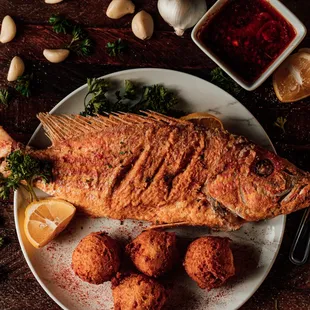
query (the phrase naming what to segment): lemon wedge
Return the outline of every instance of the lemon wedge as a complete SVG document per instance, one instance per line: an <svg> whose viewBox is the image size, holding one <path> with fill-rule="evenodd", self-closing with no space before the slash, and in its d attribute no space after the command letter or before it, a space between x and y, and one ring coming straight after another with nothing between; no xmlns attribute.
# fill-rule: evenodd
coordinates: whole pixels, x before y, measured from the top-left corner
<svg viewBox="0 0 310 310"><path fill-rule="evenodd" d="M63 231L69 223L74 215L76 210L72 204L60 199L44 199L37 201L33 202L28 205L25 211L25 216L24 227L25 233L29 241L34 247L39 248L44 246L56 237L59 233Z"/></svg>
<svg viewBox="0 0 310 310"><path fill-rule="evenodd" d="M203 126L207 128L219 128L223 129L223 123L218 118L211 114L207 113L203 113L199 112L200 113L195 113L189 114L180 118L183 120L186 120L192 122L197 125Z"/></svg>
<svg viewBox="0 0 310 310"><path fill-rule="evenodd" d="M273 76L273 84L275 92L279 100L283 102L292 102L297 101L310 96L310 53L306 53L304 48L303 51L292 55L287 58L280 66L275 72Z"/></svg>

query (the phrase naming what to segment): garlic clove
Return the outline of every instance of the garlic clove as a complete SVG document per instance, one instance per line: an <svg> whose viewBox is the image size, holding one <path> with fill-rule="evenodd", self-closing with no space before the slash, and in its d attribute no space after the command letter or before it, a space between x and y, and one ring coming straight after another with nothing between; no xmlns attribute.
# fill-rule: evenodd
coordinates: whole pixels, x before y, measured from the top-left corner
<svg viewBox="0 0 310 310"><path fill-rule="evenodd" d="M152 16L148 13L143 10L141 11L135 15L132 21L132 30L135 36L142 40L145 40L150 39L153 34L154 30L154 24Z"/></svg>
<svg viewBox="0 0 310 310"><path fill-rule="evenodd" d="M107 9L106 14L109 18L114 19L118 19L128 14L130 14L134 13L135 9L135 6L133 2L129 0L113 0L109 5Z"/></svg>
<svg viewBox="0 0 310 310"><path fill-rule="evenodd" d="M56 4L61 2L64 0L45 0L45 3L48 4Z"/></svg>
<svg viewBox="0 0 310 310"><path fill-rule="evenodd" d="M7 77L7 80L10 82L15 81L19 78L18 77L23 75L25 68L24 62L23 61L20 57L16 56L11 60Z"/></svg>
<svg viewBox="0 0 310 310"><path fill-rule="evenodd" d="M6 16L5 16L2 22L0 37L0 42L3 43L7 43L13 40L16 34L16 25L13 19L8 15Z"/></svg>
<svg viewBox="0 0 310 310"><path fill-rule="evenodd" d="M67 49L44 49L43 54L46 59L50 62L55 63L59 63L65 60L69 55L70 51Z"/></svg>

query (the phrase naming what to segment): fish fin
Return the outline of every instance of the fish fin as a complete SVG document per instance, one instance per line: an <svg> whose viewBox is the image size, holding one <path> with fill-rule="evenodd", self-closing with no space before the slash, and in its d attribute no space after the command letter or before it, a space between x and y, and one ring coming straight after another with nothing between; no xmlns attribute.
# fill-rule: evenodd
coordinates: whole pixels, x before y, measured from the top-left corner
<svg viewBox="0 0 310 310"><path fill-rule="evenodd" d="M192 226L192 224L188 222L178 222L174 223L168 223L164 224L152 225L146 228L145 230L151 230L162 229L166 229L175 227L186 226Z"/></svg>
<svg viewBox="0 0 310 310"><path fill-rule="evenodd" d="M106 120L108 120L107 116L105 120L96 117L90 118L78 115L64 115L66 114L58 115L52 115L48 113L39 113L37 117L41 122L46 134L49 138L53 144L88 133L93 131L94 132L102 130L102 128L106 127L110 125Z"/></svg>
<svg viewBox="0 0 310 310"><path fill-rule="evenodd" d="M175 125L173 126L180 125L192 125L192 123L188 121L174 118L169 116L164 115L150 110L146 111L142 111L140 112L145 114L150 118L156 120L159 122L164 122L170 125Z"/></svg>
<svg viewBox="0 0 310 310"><path fill-rule="evenodd" d="M99 131L106 127L110 127L117 126L121 124L131 125L144 124L149 124L158 125L162 124L177 125L191 125L191 123L186 121L176 119L151 111L142 112L147 115L140 115L129 113L124 113L120 112L114 113L106 113L106 116L100 115L93 117L86 117L79 115L68 115L64 114L60 115L52 115L48 113L39 113L37 117L41 122L44 128L46 134L54 145L59 142L72 138L80 136L87 133Z"/></svg>

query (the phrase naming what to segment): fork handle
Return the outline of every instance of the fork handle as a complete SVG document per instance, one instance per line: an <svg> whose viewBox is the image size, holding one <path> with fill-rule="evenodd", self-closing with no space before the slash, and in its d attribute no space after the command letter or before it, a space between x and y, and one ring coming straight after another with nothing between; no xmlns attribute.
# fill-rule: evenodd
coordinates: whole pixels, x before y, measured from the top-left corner
<svg viewBox="0 0 310 310"><path fill-rule="evenodd" d="M310 208L306 209L304 213L300 224L293 242L292 246L290 250L289 258L291 262L297 265L300 265L305 264L309 256L310 248Z"/></svg>

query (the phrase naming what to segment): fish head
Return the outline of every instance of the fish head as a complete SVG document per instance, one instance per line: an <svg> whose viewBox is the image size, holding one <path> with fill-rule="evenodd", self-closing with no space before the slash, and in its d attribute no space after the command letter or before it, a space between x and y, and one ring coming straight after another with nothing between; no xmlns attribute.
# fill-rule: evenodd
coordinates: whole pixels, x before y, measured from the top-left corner
<svg viewBox="0 0 310 310"><path fill-rule="evenodd" d="M277 216L283 214L287 214L309 206L310 204L310 174L299 169L295 165L271 152L253 144L250 144L237 152L233 159L231 159L228 165L226 159L226 166L208 185L208 194L218 201L235 214L248 221L256 221Z"/></svg>
<svg viewBox="0 0 310 310"><path fill-rule="evenodd" d="M281 214L288 214L299 209L309 206L310 202L310 175L299 169L287 160L280 157L273 153L259 147L255 146L252 152L248 153L247 158L244 159L245 165L240 165L239 175L240 185L239 194L245 213L248 213L247 219L252 220L257 220L274 217Z"/></svg>

